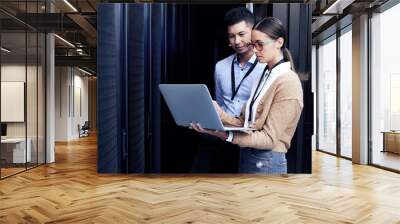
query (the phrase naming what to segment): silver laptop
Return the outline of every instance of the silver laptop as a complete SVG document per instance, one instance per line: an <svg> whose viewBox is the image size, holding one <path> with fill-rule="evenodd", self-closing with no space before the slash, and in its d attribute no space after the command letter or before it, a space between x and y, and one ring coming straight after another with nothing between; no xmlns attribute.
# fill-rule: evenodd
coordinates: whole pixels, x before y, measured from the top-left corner
<svg viewBox="0 0 400 224"><path fill-rule="evenodd" d="M202 84L160 84L159 86L160 90L169 109L177 125L186 127L190 127L190 123L200 123L201 127L207 129L223 131L245 131L256 130L251 128L237 127L225 127L222 122L212 102L211 96L206 85Z"/></svg>

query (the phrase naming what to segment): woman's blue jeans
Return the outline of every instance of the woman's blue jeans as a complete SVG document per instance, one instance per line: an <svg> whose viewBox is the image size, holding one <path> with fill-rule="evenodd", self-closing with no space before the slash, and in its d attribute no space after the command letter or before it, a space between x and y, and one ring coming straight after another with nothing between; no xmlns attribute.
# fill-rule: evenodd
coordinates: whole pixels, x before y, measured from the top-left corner
<svg viewBox="0 0 400 224"><path fill-rule="evenodd" d="M276 152L268 149L264 150L255 149L251 148L240 148L240 156L239 173L276 174L287 174L287 163L285 153L281 152Z"/></svg>

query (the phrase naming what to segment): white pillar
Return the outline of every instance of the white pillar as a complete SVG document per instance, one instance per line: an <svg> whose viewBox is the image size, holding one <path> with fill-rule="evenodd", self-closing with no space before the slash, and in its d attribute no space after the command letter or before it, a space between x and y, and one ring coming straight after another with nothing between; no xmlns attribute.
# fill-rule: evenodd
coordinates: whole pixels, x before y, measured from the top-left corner
<svg viewBox="0 0 400 224"><path fill-rule="evenodd" d="M50 163L55 162L55 146L54 142L55 130L55 45L54 34L50 33L46 35L46 97L46 163ZM46 1L47 12L54 12L54 6L50 1Z"/></svg>
<svg viewBox="0 0 400 224"><path fill-rule="evenodd" d="M353 19L352 28L352 53L353 51L352 60L353 64L352 91L353 96L352 105L352 159L354 163L361 164L368 164L368 15L361 15L360 17Z"/></svg>
<svg viewBox="0 0 400 224"><path fill-rule="evenodd" d="M47 50L46 55L47 64L46 91L46 101L47 105L46 112L47 117L46 118L46 146L47 144L46 153L46 163L51 163L55 161L55 147L54 143L55 129L55 51L54 34L47 34L46 39Z"/></svg>

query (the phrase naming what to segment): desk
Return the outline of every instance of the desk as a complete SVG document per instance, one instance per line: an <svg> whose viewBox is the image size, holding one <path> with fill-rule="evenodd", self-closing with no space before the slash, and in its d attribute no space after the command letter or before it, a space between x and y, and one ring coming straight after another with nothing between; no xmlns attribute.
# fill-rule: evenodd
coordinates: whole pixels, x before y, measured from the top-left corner
<svg viewBox="0 0 400 224"><path fill-rule="evenodd" d="M6 162L13 163L20 163L31 162L31 145L32 143L30 138L28 138L25 142L25 138L7 138L5 139L1 139L2 150L1 155L6 161ZM26 153L25 150L25 146L26 142L28 143L26 149Z"/></svg>
<svg viewBox="0 0 400 224"><path fill-rule="evenodd" d="M383 148L382 152L390 152L400 154L400 131L385 131L380 133L383 133Z"/></svg>

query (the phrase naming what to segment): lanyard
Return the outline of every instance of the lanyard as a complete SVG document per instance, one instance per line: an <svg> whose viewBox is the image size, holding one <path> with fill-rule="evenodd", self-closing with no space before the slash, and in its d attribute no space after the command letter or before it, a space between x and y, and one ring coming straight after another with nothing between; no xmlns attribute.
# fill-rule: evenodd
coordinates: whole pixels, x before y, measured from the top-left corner
<svg viewBox="0 0 400 224"><path fill-rule="evenodd" d="M234 57L232 62L231 69L231 85L232 95L231 100L235 100L234 99L238 92L242 83L247 76L249 76L249 75L256 66L258 62L258 60L256 59L252 66L245 75L240 82L237 88L235 88L236 86L235 82L235 78L234 65L235 57Z"/></svg>
<svg viewBox="0 0 400 224"><path fill-rule="evenodd" d="M268 79L270 75L271 74L273 69L280 64L285 62L284 59L282 59L273 66L269 71L266 77L265 81L262 86L259 92L258 91L260 86L264 79L268 66L266 66L259 81L255 91L252 99L250 103L249 112L249 117L248 121L251 121L252 119L252 112L253 106L256 100L259 96L261 94L262 90L267 82Z"/></svg>

